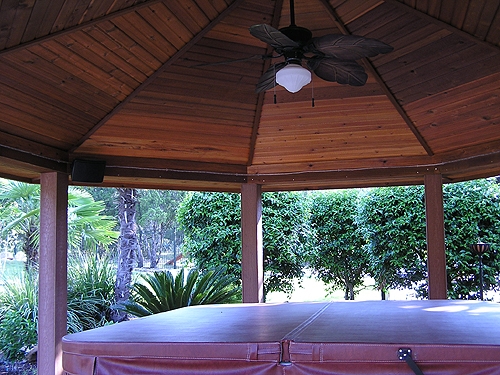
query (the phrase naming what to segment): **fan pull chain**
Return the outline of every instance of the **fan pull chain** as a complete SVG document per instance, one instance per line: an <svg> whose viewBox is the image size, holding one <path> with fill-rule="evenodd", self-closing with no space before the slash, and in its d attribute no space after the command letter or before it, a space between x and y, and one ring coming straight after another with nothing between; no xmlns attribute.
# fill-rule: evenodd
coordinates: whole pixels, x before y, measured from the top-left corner
<svg viewBox="0 0 500 375"><path fill-rule="evenodd" d="M311 101L313 109L315 106L314 91L314 81L313 78L311 81L312 85L311 89L312 87L311 93L312 91L312 96Z"/></svg>
<svg viewBox="0 0 500 375"><path fill-rule="evenodd" d="M276 87L276 67L277 66L273 65L274 73L274 85L273 89L274 93L274 99L273 97L274 103L275 104L277 104Z"/></svg>

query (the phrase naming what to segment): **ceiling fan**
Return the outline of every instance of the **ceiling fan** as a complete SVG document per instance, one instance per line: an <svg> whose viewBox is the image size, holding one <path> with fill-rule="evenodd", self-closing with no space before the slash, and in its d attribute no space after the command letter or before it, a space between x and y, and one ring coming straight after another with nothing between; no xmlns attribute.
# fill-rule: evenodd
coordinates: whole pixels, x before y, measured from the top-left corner
<svg viewBox="0 0 500 375"><path fill-rule="evenodd" d="M284 57L285 61L274 64L262 75L256 86L257 93L273 88L278 84L283 85L289 92L296 92L311 81L311 70L323 80L356 86L361 86L366 83L367 75L363 67L355 61L367 57L372 57L379 54L391 52L393 47L378 40L354 35L330 34L319 37L312 37L311 31L306 28L295 25L294 0L290 0L290 25L278 30L269 25L263 24L254 25L250 27L250 34L270 45L280 57ZM308 69L301 66L304 60Z"/></svg>

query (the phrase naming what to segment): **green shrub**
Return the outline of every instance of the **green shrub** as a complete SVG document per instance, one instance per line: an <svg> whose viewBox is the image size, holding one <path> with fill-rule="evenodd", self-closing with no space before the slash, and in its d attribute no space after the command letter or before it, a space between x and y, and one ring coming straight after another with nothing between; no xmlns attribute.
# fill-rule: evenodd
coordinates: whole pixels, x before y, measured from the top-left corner
<svg viewBox="0 0 500 375"><path fill-rule="evenodd" d="M174 279L170 271L147 274L141 275L141 280L133 285L130 301L114 306L118 309L140 317L168 311L183 307L194 305L225 303L235 302L235 298L240 292L239 287L235 286L235 278L226 274L223 266L201 273L196 269L191 269L185 279L183 268Z"/></svg>
<svg viewBox="0 0 500 375"><path fill-rule="evenodd" d="M114 282L116 275L116 271L112 265L110 260L107 256L102 257L89 255L85 253L80 253L74 255L69 258L68 269L68 332L72 333L94 328L107 324L111 321L110 316L110 306L112 305L114 297Z"/></svg>
<svg viewBox="0 0 500 375"><path fill-rule="evenodd" d="M25 354L37 344L37 324L32 320L23 316L22 312L13 310L5 312L0 323L0 350L6 359L10 361L22 360L25 356Z"/></svg>
<svg viewBox="0 0 500 375"><path fill-rule="evenodd" d="M114 295L114 284L115 272L108 258L97 257L86 255L72 255L68 267L68 311L67 315L68 323L67 330L71 333L93 328L108 324L110 309ZM25 271L21 277L5 280L4 288L0 295L0 349L8 360L14 360L22 358L26 349L29 349L37 343L38 299L38 274L34 271Z"/></svg>

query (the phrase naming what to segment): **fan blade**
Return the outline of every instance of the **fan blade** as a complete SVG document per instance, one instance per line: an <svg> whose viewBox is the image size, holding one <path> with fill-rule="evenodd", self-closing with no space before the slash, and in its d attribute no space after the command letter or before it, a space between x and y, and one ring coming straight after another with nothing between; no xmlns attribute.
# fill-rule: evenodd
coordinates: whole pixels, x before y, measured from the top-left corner
<svg viewBox="0 0 500 375"><path fill-rule="evenodd" d="M392 51L393 47L378 40L354 35L349 35L329 34L324 36L312 38L311 40L305 48L306 52L312 52L316 54L322 54L328 57L333 57L340 60L358 60L365 57L372 57L380 54L384 54Z"/></svg>
<svg viewBox="0 0 500 375"><path fill-rule="evenodd" d="M353 86L362 86L365 84L368 77L363 67L354 61L344 61L333 58L313 57L307 63L308 67L320 78L327 81L336 82L340 84L347 84Z"/></svg>
<svg viewBox="0 0 500 375"><path fill-rule="evenodd" d="M299 44L294 41L278 30L268 25L264 24L258 24L250 27L250 33L255 37L267 43L273 47L278 49L283 48L290 49L299 47Z"/></svg>
<svg viewBox="0 0 500 375"><path fill-rule="evenodd" d="M273 65L263 74L259 80L259 82L257 83L255 92L258 93L262 92L272 88L276 86L276 82L275 77L277 72L285 66L286 66L286 62L280 62L282 63L277 63Z"/></svg>

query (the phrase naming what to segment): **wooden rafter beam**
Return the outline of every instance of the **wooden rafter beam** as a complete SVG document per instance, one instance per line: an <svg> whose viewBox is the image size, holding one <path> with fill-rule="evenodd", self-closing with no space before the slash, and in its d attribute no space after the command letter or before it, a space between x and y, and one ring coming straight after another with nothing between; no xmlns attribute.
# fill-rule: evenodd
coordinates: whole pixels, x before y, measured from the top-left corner
<svg viewBox="0 0 500 375"><path fill-rule="evenodd" d="M157 70L137 87L131 94L114 108L86 133L69 151L71 153L75 151L80 146L113 116L117 113L147 87L170 66L181 58L193 45L197 43L214 27L220 22L245 0L236 0L230 5L214 19L203 29L181 48Z"/></svg>
<svg viewBox="0 0 500 375"><path fill-rule="evenodd" d="M392 92L383 80L371 62L366 57L362 61L365 67L374 77L386 96L417 139L430 157L435 154L418 130ZM329 13L337 27L340 29L343 34L350 35L351 33L347 28L331 5L328 0L319 0L321 2Z"/></svg>
<svg viewBox="0 0 500 375"><path fill-rule="evenodd" d="M255 152L256 141L259 128L264 100L265 92L260 92L258 96L252 131L248 158L247 165L252 165ZM283 0L276 0L271 27L277 28L279 24L283 4ZM266 72L271 65L271 60L266 60L263 65L263 69L262 73ZM273 48L269 46L267 48L266 54L269 54L273 52Z"/></svg>
<svg viewBox="0 0 500 375"><path fill-rule="evenodd" d="M29 149L29 154L33 155L33 156L60 162L60 161L65 162L68 160L68 156L66 152L56 148L45 145L0 131L0 146L12 149L21 151L27 154Z"/></svg>

